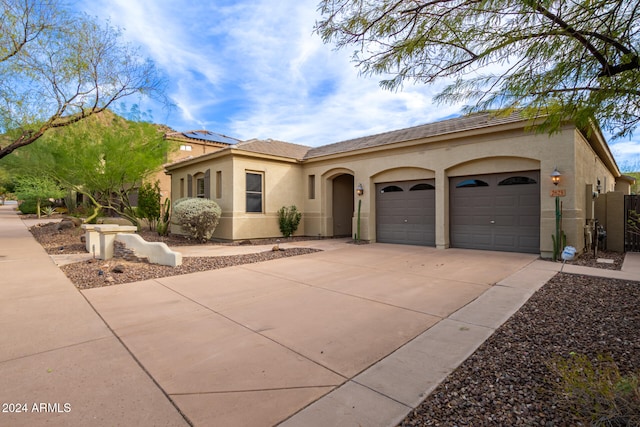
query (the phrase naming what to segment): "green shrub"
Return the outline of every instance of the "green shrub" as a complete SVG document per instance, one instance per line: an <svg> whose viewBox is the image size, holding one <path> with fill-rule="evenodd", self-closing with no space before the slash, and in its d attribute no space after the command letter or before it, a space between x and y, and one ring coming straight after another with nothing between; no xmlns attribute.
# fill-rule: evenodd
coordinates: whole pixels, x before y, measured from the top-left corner
<svg viewBox="0 0 640 427"><path fill-rule="evenodd" d="M26 199L19 204L18 208L22 214L38 214L38 203L37 199ZM42 200L40 203L40 209L44 209L52 205L50 201L46 200Z"/></svg>
<svg viewBox="0 0 640 427"><path fill-rule="evenodd" d="M293 205L289 207L282 207L278 212L279 228L284 237L289 237L294 234L298 227L301 220L302 214L298 212L296 207L297 206Z"/></svg>
<svg viewBox="0 0 640 427"><path fill-rule="evenodd" d="M174 222L179 225L188 236L199 241L206 241L210 239L219 221L221 214L221 210L217 203L209 199L195 198L180 199L174 203L173 212Z"/></svg>
<svg viewBox="0 0 640 427"><path fill-rule="evenodd" d="M156 181L154 185L148 182L142 185L138 190L138 205L135 211L136 217L147 220L150 230L154 231L161 215L161 208L160 204L161 198L161 194L159 185L159 181Z"/></svg>
<svg viewBox="0 0 640 427"><path fill-rule="evenodd" d="M568 359L556 359L552 365L552 369L560 377L559 390L560 394L564 397L569 408L577 418L592 426L640 426L640 382L637 374L621 375L618 366L610 356L599 355L595 361L590 360L587 356L572 353Z"/></svg>

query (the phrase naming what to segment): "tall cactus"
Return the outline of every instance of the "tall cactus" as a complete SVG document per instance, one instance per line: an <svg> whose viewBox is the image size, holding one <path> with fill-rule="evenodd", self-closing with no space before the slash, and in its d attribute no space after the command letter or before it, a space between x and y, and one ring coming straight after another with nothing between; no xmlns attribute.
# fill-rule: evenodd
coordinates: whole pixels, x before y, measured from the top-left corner
<svg viewBox="0 0 640 427"><path fill-rule="evenodd" d="M156 227L157 231L159 235L164 236L168 235L169 231L169 227L171 219L171 202L168 197L164 202L162 210L163 212L160 218Z"/></svg>

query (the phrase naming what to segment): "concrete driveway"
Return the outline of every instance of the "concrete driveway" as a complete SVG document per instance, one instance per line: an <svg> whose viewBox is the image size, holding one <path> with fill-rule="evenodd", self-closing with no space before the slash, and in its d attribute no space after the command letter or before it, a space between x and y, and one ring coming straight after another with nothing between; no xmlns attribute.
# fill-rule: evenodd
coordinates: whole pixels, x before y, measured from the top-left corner
<svg viewBox="0 0 640 427"><path fill-rule="evenodd" d="M82 293L118 337L187 418L196 425L252 426L291 425L353 425L368 422L358 412L366 413L372 422L385 424L399 418L422 399L427 388L440 380L404 368L408 357L419 366L429 365L446 375L492 333L492 328L454 319L458 310L489 294L491 287L535 261L535 255L450 249L443 251L430 248L383 244L355 245L334 243L323 252L266 262L124 285L87 290ZM444 343L433 350L442 356L430 356L424 346L430 334L439 334ZM455 343L458 336L474 342L469 348ZM408 351L421 344L422 351Z"/></svg>

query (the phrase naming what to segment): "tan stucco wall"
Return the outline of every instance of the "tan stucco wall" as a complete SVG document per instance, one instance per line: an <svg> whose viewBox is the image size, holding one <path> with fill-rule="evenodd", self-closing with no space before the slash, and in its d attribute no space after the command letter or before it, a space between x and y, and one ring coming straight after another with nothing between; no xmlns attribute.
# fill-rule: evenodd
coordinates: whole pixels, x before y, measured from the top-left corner
<svg viewBox="0 0 640 427"><path fill-rule="evenodd" d="M567 244L575 247L581 252L585 247L585 226L588 222L589 204L593 203L593 192L597 192L597 183L600 179L601 195L615 190L615 178L606 167L582 134L574 129L576 143L574 147L573 174L569 172L565 182L567 187L567 197L563 199L563 219L562 226L567 236ZM596 213L595 218L605 220ZM563 181L565 177L563 172Z"/></svg>
<svg viewBox="0 0 640 427"><path fill-rule="evenodd" d="M208 168L210 171L210 182L211 198L221 207L222 213L220 221L214 233L214 238L225 239L232 239L232 217L230 214L232 207L233 194L230 190L233 186L233 164L230 157L222 157L213 162L204 162L183 167L178 170L172 172L171 187L172 200L175 201L182 197L188 197L188 174L194 177L205 173ZM218 177L221 177L222 185L221 197L218 197L216 190ZM171 232L180 234L182 230L177 226L172 224ZM184 188L180 189L182 178L184 181ZM195 182L193 182L193 190L195 193Z"/></svg>
<svg viewBox="0 0 640 427"><path fill-rule="evenodd" d="M236 155L233 159L233 206L226 211L233 221L234 232L233 239L243 239L277 237L281 236L278 223L278 210L284 206L295 205L299 211L303 210L305 185L301 166L296 163L286 163L263 158L259 159ZM246 213L246 172L257 172L263 174L263 185L264 189L263 200L263 213ZM304 219L294 235L305 235Z"/></svg>

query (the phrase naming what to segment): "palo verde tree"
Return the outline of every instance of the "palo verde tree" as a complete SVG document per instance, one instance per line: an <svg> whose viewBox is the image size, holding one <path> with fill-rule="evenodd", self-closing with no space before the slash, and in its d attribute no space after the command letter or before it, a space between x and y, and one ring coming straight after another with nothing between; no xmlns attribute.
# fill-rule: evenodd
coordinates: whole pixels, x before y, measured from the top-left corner
<svg viewBox="0 0 640 427"><path fill-rule="evenodd" d="M43 136L47 130L64 127L104 110L117 100L135 94L163 97L164 82L153 62L140 55L137 49L123 42L120 30L111 26L108 22L102 24L85 15L74 13L66 9L62 0L0 0L0 134L4 135L0 142L0 160L17 149L31 144Z"/></svg>
<svg viewBox="0 0 640 427"><path fill-rule="evenodd" d="M468 102L467 112L497 108L507 112L518 107L528 117L547 116L539 130L550 132L558 129L564 119L573 119L579 127L596 118L603 127L618 136L628 135L640 122L640 75L639 42L640 0L525 0L516 2L507 0L369 0L322 0L319 7L322 18L315 27L325 42L334 42L338 48L355 47L354 59L364 74L389 76L380 82L384 88L397 89L406 81L429 83L443 81L449 85L435 98L442 102Z"/></svg>
<svg viewBox="0 0 640 427"><path fill-rule="evenodd" d="M54 180L45 176L24 176L16 179L15 192L16 196L21 200L34 200L36 203L36 209L37 217L41 218L41 207L42 201L51 198L56 199L64 196L64 192Z"/></svg>
<svg viewBox="0 0 640 427"><path fill-rule="evenodd" d="M86 220L91 221L102 210L110 210L138 225L130 200L131 193L139 188L145 180L158 170L165 161L169 147L161 132L156 125L143 122L131 122L113 114L108 110L90 118L63 128L50 131L42 139L41 143L35 144L17 151L5 159L8 167L15 173L49 177L67 189L82 193L90 200L95 209L93 215Z"/></svg>

